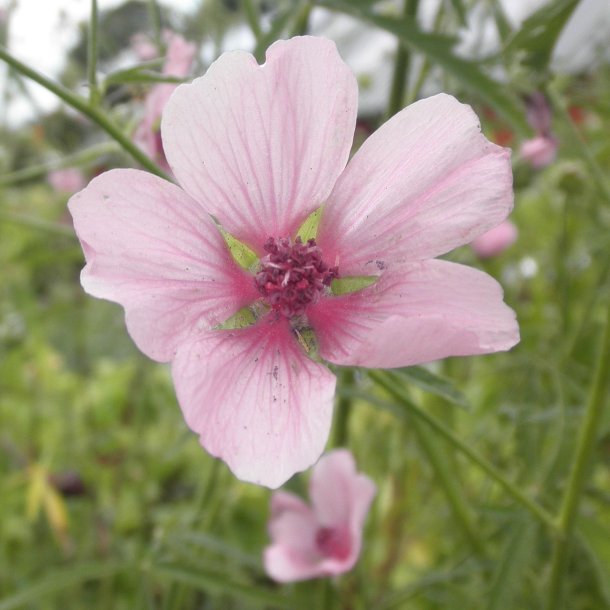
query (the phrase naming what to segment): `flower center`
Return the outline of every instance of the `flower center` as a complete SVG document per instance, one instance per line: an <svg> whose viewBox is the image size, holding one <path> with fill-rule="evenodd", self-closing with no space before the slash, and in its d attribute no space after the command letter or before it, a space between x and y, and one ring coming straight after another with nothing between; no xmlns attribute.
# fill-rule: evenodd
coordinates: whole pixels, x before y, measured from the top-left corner
<svg viewBox="0 0 610 610"><path fill-rule="evenodd" d="M344 559L348 557L351 551L350 544L350 539L348 531L343 528L322 527L317 530L315 540L318 551L324 556L337 559Z"/></svg>
<svg viewBox="0 0 610 610"><path fill-rule="evenodd" d="M264 249L267 255L261 259L261 267L255 278L256 285L268 305L274 310L287 318L291 319L303 315L308 304L316 302L325 288L329 287L333 279L338 276L338 267L329 268L323 261L320 248L316 244L315 239L310 239L304 244L299 236L294 242L289 238L270 238L265 242Z"/></svg>

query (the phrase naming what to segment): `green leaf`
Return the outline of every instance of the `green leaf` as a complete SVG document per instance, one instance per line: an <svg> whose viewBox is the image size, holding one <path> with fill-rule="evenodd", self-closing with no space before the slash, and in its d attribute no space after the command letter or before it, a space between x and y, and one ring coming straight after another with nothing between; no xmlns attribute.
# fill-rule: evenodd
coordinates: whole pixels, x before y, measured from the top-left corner
<svg viewBox="0 0 610 610"><path fill-rule="evenodd" d="M321 0L318 4L349 14L364 20L393 34L407 47L428 57L430 61L442 67L447 73L456 78L461 85L491 105L511 123L514 129L523 134L528 133L528 128L520 101L512 94L507 86L486 75L478 63L461 58L454 54L452 49L456 41L455 37L449 37L422 31L415 20L407 17L390 17L374 13L366 9L364 4L357 0L348 3L344 0Z"/></svg>
<svg viewBox="0 0 610 610"><path fill-rule="evenodd" d="M524 64L538 71L544 71L548 66L554 48L558 38L566 23L581 0L558 0L546 4L527 19L506 45L504 52L511 53L518 51L525 51Z"/></svg>
<svg viewBox="0 0 610 610"><path fill-rule="evenodd" d="M485 610L511 610L516 607L515 599L525 575L529 568L535 556L536 523L525 519L515 522L506 536L506 542L501 559L494 574L488 597L489 601Z"/></svg>
<svg viewBox="0 0 610 610"><path fill-rule="evenodd" d="M334 279L331 284L331 291L333 295L338 296L355 292L361 290L374 284L379 278L379 276L349 276L346 277Z"/></svg>
<svg viewBox="0 0 610 610"><path fill-rule="evenodd" d="M305 244L309 239L316 238L322 212L322 208L318 208L308 216L299 229L296 235L301 238Z"/></svg>
<svg viewBox="0 0 610 610"><path fill-rule="evenodd" d="M455 12L458 17L459 22L461 26L467 26L466 10L462 0L451 0L451 4Z"/></svg>
<svg viewBox="0 0 610 610"><path fill-rule="evenodd" d="M442 398L446 401L452 404L468 410L470 409L470 405L464 394L454 386L453 382L449 379L431 372L427 369L420 366L413 366L393 371L406 381L414 385L423 390L431 393Z"/></svg>
<svg viewBox="0 0 610 610"><path fill-rule="evenodd" d="M250 248L220 227L218 227L224 239L235 262L244 269L251 270L258 260L257 256Z"/></svg>
<svg viewBox="0 0 610 610"><path fill-rule="evenodd" d="M105 579L122 572L129 573L133 572L133 562L98 562L72 566L56 570L39 580L31 583L21 582L21 588L16 594L3 598L0 602L0 610L11 610L38 602L48 602L48 597L71 587L77 586L89 581Z"/></svg>
<svg viewBox="0 0 610 610"><path fill-rule="evenodd" d="M278 13L271 23L271 27L258 38L256 46L253 53L258 62L264 62L266 49L276 40L281 37L282 32L286 29L288 25L299 13L293 5L289 4L285 10Z"/></svg>
<svg viewBox="0 0 610 610"><path fill-rule="evenodd" d="M226 594L244 599L250 604L266 608L283 608L294 610L294 600L277 592L227 578L227 574L221 571L213 571L200 569L192 570L177 566L166 566L154 565L149 568L150 573L154 576L188 585L195 589L211 592Z"/></svg>
<svg viewBox="0 0 610 610"><path fill-rule="evenodd" d="M579 517L577 527L577 531L585 549L588 553L595 570L600 591L606 602L610 607L610 529L592 517Z"/></svg>
<svg viewBox="0 0 610 610"><path fill-rule="evenodd" d="M148 83L174 83L179 84L190 81L190 79L175 77L158 73L150 70L146 70L139 68L131 68L112 73L107 76L104 81L106 85L113 84Z"/></svg>

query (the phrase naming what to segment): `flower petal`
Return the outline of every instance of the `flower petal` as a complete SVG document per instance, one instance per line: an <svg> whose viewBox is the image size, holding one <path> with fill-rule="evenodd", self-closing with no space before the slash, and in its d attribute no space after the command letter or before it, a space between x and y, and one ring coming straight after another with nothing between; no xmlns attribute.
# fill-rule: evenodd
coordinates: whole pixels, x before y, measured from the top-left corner
<svg viewBox="0 0 610 610"><path fill-rule="evenodd" d="M328 264L338 265L341 275L373 274L393 263L426 259L449 251L472 240L501 222L511 210L513 202L510 151L488 141L481 133L478 119L470 107L459 103L451 96L441 94L418 102L401 111L368 138L340 177L324 209L317 241Z"/></svg>
<svg viewBox="0 0 610 610"><path fill-rule="evenodd" d="M307 216L324 202L347 161L353 136L357 106L357 86L354 76L341 59L333 42L322 38L300 37L274 43L267 52L266 63L259 66L252 55L242 52L224 53L210 68L206 74L191 84L179 86L167 106L162 119L162 137L167 159L180 184L215 216L228 231L260 253L267 237L285 237L293 235Z"/></svg>
<svg viewBox="0 0 610 610"><path fill-rule="evenodd" d="M238 478L274 488L282 484L296 472L306 469L315 462L323 450L330 428L336 378L326 368L308 358L294 338L287 323L266 317L253 326L235 331L214 331L203 334L195 341L179 349L172 371L178 398L189 426L200 435L200 441L209 453L224 460Z"/></svg>
<svg viewBox="0 0 610 610"><path fill-rule="evenodd" d="M142 171L125 169L109 171L96 178L82 191L71 198L69 207L87 262L81 276L83 287L92 295L119 303L125 308L127 327L134 341L145 354L158 361L170 361L178 346L190 336L224 321L241 308L259 297L251 278L234 263L222 237L208 216L199 205L175 185Z"/></svg>
<svg viewBox="0 0 610 610"><path fill-rule="evenodd" d="M357 365L372 368L392 368L413 365L447 357L488 353L507 350L519 341L519 332L514 312L502 301L502 288L493 278L476 269L441 260L427 260L398 267L384 273L376 284L361 291L340 297L324 299L308 308L308 317L318 339L321 357L340 365Z"/></svg>

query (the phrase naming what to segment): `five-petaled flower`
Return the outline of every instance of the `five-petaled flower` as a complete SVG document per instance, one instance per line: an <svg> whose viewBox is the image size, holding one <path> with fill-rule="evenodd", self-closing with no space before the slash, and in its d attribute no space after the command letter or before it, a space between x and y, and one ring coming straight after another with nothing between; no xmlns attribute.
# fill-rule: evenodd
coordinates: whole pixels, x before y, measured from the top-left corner
<svg viewBox="0 0 610 610"><path fill-rule="evenodd" d="M275 488L319 459L328 437L336 378L319 360L345 366L400 367L451 356L487 353L508 349L519 340L514 312L503 303L501 287L484 272L433 258L469 241L503 221L512 208L512 175L508 151L484 139L474 111L445 94L417 102L397 114L368 139L347 165L356 117L357 83L331 41L310 36L273 43L262 66L247 52L224 53L199 80L177 87L162 116L162 136L165 153L180 187L139 170L113 170L96 178L68 204L87 262L80 279L91 295L118 302L125 308L127 329L138 347L153 360L172 363L173 381L186 420L210 454L224 459L239 478ZM246 270L236 263L218 226L248 246L260 258L257 268ZM375 276L374 284L349 294L333 294L332 283L354 276ZM296 238L302 223L321 207L321 218L315 240L301 242ZM230 330L223 324L237 312L254 303L255 324ZM317 339L317 357L313 358L303 346L311 332Z"/></svg>
<svg viewBox="0 0 610 610"><path fill-rule="evenodd" d="M348 450L342 449L325 454L313 468L309 485L311 507L291 493L279 491L272 494L269 527L272 544L264 550L264 565L269 576L278 582L288 582L341 574L352 569L359 555L364 521L376 492L375 484L366 476L357 472L353 456Z"/></svg>

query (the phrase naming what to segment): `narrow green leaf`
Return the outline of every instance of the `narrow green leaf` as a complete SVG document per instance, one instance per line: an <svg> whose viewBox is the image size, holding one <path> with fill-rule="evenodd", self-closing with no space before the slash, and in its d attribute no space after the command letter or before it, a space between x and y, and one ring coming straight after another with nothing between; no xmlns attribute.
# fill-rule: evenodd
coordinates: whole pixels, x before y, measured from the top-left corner
<svg viewBox="0 0 610 610"><path fill-rule="evenodd" d="M294 600L278 592L227 578L226 572L197 569L196 571L177 566L167 566L153 565L148 569L153 576L188 585L195 589L230 595L244 599L250 604L266 608L283 608L294 610Z"/></svg>
<svg viewBox="0 0 610 610"><path fill-rule="evenodd" d="M338 296L355 292L361 290L374 284L379 278L378 276L349 276L346 277L334 279L331 284L331 291L333 295Z"/></svg>
<svg viewBox="0 0 610 610"><path fill-rule="evenodd" d="M278 13L272 22L271 26L268 31L262 33L258 39L253 53L258 62L263 62L265 58L265 52L272 42L280 38L282 33L299 12L289 2L289 6L284 10Z"/></svg>
<svg viewBox="0 0 610 610"><path fill-rule="evenodd" d="M180 84L191 80L162 74L151 70L136 67L123 70L112 73L107 76L104 81L106 85L112 84L151 83L171 83Z"/></svg>
<svg viewBox="0 0 610 610"><path fill-rule="evenodd" d="M456 388L451 380L445 377L433 373L427 369L420 366L413 366L393 371L409 383L413 384L423 390L431 393L442 398L452 404L468 410L470 408L470 404L462 392Z"/></svg>
<svg viewBox="0 0 610 610"><path fill-rule="evenodd" d="M413 50L421 53L432 62L437 64L458 80L460 84L492 106L510 122L515 130L523 134L528 133L528 128L521 103L510 91L508 87L485 74L478 63L461 58L454 54L452 49L456 41L455 37L449 37L422 31L415 20L405 17L398 18L381 15L365 9L363 3L358 1L347 2L343 0L320 0L318 4L355 16L387 31L398 37L401 42Z"/></svg>
<svg viewBox="0 0 610 610"><path fill-rule="evenodd" d="M451 4L455 12L458 17L459 22L461 26L467 26L466 10L464 4L462 0L451 0Z"/></svg>
<svg viewBox="0 0 610 610"><path fill-rule="evenodd" d="M43 578L30 584L22 583L21 590L14 594L0 600L0 610L12 610L36 603L47 602L49 597L71 587L77 586L89 581L105 579L122 572L133 573L133 562L100 562L71 566L53 571Z"/></svg>
<svg viewBox="0 0 610 610"><path fill-rule="evenodd" d="M600 592L610 608L610 528L609 528L593 518L582 516L577 523L577 531L585 549L588 553L595 570Z"/></svg>
<svg viewBox="0 0 610 610"><path fill-rule="evenodd" d="M511 610L516 607L515 600L525 575L528 570L535 556L534 551L536 535L536 524L524 518L516 522L506 536L506 542L501 559L494 574L488 597L488 603L485 610Z"/></svg>
<svg viewBox="0 0 610 610"><path fill-rule="evenodd" d="M548 3L531 15L509 41L503 52L513 53L517 51L525 51L524 64L539 71L544 71L549 64L554 47L566 23L578 5L580 0L558 0Z"/></svg>

